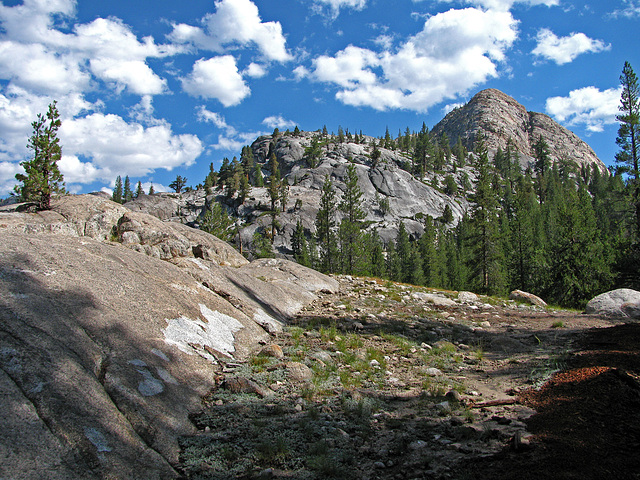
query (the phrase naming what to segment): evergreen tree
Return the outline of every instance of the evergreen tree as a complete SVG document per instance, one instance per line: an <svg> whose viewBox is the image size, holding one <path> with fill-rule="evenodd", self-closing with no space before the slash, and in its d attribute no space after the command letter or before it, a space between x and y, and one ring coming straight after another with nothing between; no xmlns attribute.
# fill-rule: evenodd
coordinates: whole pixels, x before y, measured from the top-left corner
<svg viewBox="0 0 640 480"><path fill-rule="evenodd" d="M426 215L424 223L424 231L418 242L418 246L421 266L425 280L425 283L430 286L435 286L439 284L435 268L436 256L436 230L432 216Z"/></svg>
<svg viewBox="0 0 640 480"><path fill-rule="evenodd" d="M124 203L130 202L133 198L133 190L132 192L129 176L126 176L124 181L123 194L123 199Z"/></svg>
<svg viewBox="0 0 640 480"><path fill-rule="evenodd" d="M280 201L282 209L282 212L286 212L289 196L290 186L287 178L285 176L280 183Z"/></svg>
<svg viewBox="0 0 640 480"><path fill-rule="evenodd" d="M61 147L57 136L61 123L55 100L49 107L46 115L38 114L36 121L32 122L33 133L28 142L27 147L33 151L33 158L20 163L26 174L16 174L14 178L23 184L15 186L15 192L25 201L36 201L38 210L49 210L52 194L65 193L63 177L59 170L57 163L61 158Z"/></svg>
<svg viewBox="0 0 640 480"><path fill-rule="evenodd" d="M233 233L230 227L233 225L233 220L227 213L224 207L220 203L213 201L215 202L210 203L200 222L200 229L217 237L225 241L231 240Z"/></svg>
<svg viewBox="0 0 640 480"><path fill-rule="evenodd" d="M384 278L386 273L385 265L384 246L377 231L373 230L364 234L363 238L364 250L367 255L367 260L368 274L375 277Z"/></svg>
<svg viewBox="0 0 640 480"><path fill-rule="evenodd" d="M254 175L255 179L255 186L258 187L264 187L264 177L263 177L261 165L257 163L255 163L255 171Z"/></svg>
<svg viewBox="0 0 640 480"><path fill-rule="evenodd" d="M136 188L135 197L136 199L145 194L142 186L141 181L139 181Z"/></svg>
<svg viewBox="0 0 640 480"><path fill-rule="evenodd" d="M635 220L635 241L640 243L640 173L638 163L638 157L640 153L640 91L637 77L628 61L625 63L620 80L622 88L621 103L619 109L621 113L616 118L620 123L616 144L620 147L620 151L616 154L616 161L619 165L618 171L629 175L629 182L631 187Z"/></svg>
<svg viewBox="0 0 640 480"><path fill-rule="evenodd" d="M151 184L149 190L148 195L152 195L155 194L155 188L154 190L153 184Z"/></svg>
<svg viewBox="0 0 640 480"><path fill-rule="evenodd" d="M114 189L112 195L112 200L117 203L123 203L123 185L122 181L121 176L118 175L115 181L115 184Z"/></svg>
<svg viewBox="0 0 640 480"><path fill-rule="evenodd" d="M311 260L307 241L303 225L299 219L296 226L296 227L291 237L291 242L294 259L300 264L311 268Z"/></svg>
<svg viewBox="0 0 640 480"><path fill-rule="evenodd" d="M564 185L563 200L557 207L562 221L557 224L556 229L550 231L548 257L550 262L549 281L545 293L549 301L567 306L583 307L587 301L600 291L602 286L610 283L608 267L603 260L603 250L597 234L595 217L588 192L582 184L577 192L574 185Z"/></svg>
<svg viewBox="0 0 640 480"><path fill-rule="evenodd" d="M514 215L510 223L511 247L509 261L510 282L511 288L531 291L536 289L535 280L537 250L542 246L540 239L537 235L539 231L536 227L537 220L540 216L539 206L533 186L533 182L530 176L520 178L516 190Z"/></svg>
<svg viewBox="0 0 640 480"><path fill-rule="evenodd" d="M536 179L538 194L541 203L544 203L545 199L546 182L547 180L546 176L550 165L549 150L548 145L541 135L534 145L534 155L535 161L534 170L536 174Z"/></svg>
<svg viewBox="0 0 640 480"><path fill-rule="evenodd" d="M176 179L168 185L177 193L181 193L182 190L186 184L188 178L177 175Z"/></svg>
<svg viewBox="0 0 640 480"><path fill-rule="evenodd" d="M335 194L332 183L328 175L326 177L322 189L319 208L315 219L317 244L319 252L319 270L325 273L336 272L337 250L337 244L335 230Z"/></svg>
<svg viewBox="0 0 640 480"><path fill-rule="evenodd" d="M472 249L470 260L471 271L475 282L475 290L481 293L500 293L504 287L504 274L502 268L503 253L500 247L500 236L497 210L498 206L497 199L491 185L491 173L489 169L488 153L481 140L477 147L477 158L476 167L478 175L475 193L472 197L474 204L469 222L470 232L469 244Z"/></svg>
<svg viewBox="0 0 640 480"><path fill-rule="evenodd" d="M275 257L273 250L272 239L264 232L256 231L253 236L253 251L254 255L258 258L271 258Z"/></svg>
<svg viewBox="0 0 640 480"><path fill-rule="evenodd" d="M341 202L338 208L342 211L344 216L340 224L339 231L339 235L341 251L341 261L344 273L351 274L356 273L361 267L361 258L363 254L362 233L362 222L366 216L362 209L362 192L358 184L358 177L355 165L352 163L347 166L345 181L345 191Z"/></svg>
<svg viewBox="0 0 640 480"><path fill-rule="evenodd" d="M305 159L309 168L313 168L317 167L319 159L321 156L322 152L320 144L315 137L312 138L310 146L305 148Z"/></svg>
<svg viewBox="0 0 640 480"><path fill-rule="evenodd" d="M243 174L240 179L240 186L238 192L238 200L240 204L243 204L248 196L250 195L251 191L251 185L247 174Z"/></svg>

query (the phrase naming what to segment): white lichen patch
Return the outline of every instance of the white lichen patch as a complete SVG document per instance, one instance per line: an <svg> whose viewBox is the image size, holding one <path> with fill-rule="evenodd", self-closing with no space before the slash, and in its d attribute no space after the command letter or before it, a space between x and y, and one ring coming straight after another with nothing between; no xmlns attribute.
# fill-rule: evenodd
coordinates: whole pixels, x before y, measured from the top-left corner
<svg viewBox="0 0 640 480"><path fill-rule="evenodd" d="M177 346L183 352L191 355L196 354L213 361L217 360L204 348L206 347L230 356L235 350L234 342L235 340L234 333L243 328L242 324L234 318L220 312L211 310L204 305L200 303L200 311L205 320L193 320L183 316L179 318L168 320L167 328L163 331L166 343ZM193 346L200 346L203 348L197 348Z"/></svg>

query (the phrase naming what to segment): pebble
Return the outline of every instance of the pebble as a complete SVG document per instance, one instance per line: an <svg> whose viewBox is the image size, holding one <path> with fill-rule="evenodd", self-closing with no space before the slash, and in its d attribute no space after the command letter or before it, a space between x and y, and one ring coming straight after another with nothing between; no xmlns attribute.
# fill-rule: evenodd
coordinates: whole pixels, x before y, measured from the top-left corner
<svg viewBox="0 0 640 480"><path fill-rule="evenodd" d="M386 468L386 466L383 462L379 461L378 461L374 463L374 466L377 468L382 469Z"/></svg>

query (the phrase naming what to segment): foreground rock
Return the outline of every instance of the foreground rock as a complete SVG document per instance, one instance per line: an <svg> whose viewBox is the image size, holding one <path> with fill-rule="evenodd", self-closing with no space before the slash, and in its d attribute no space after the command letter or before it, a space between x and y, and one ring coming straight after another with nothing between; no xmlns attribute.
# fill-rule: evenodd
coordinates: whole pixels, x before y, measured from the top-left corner
<svg viewBox="0 0 640 480"><path fill-rule="evenodd" d="M585 313L592 314L596 314L608 316L630 317L640 319L640 292L630 289L617 289L597 296L589 301L585 309Z"/></svg>
<svg viewBox="0 0 640 480"><path fill-rule="evenodd" d="M281 329L281 322L317 296L314 292L339 288L334 280L284 260L270 266L261 261L252 265L225 243L199 231L134 212L98 196L68 196L56 202L52 211L33 214L0 211L0 390L3 400L0 405L0 478L175 478L178 453L177 437L194 431L188 415L200 407L201 397L215 385L222 363L244 359L260 349L271 331Z"/></svg>

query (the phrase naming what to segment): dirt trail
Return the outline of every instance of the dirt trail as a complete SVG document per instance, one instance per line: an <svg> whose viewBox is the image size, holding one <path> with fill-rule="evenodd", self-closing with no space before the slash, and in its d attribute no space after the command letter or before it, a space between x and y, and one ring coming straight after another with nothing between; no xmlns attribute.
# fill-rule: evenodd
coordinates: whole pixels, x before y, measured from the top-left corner
<svg viewBox="0 0 640 480"><path fill-rule="evenodd" d="M242 365L227 365L220 373L220 386L205 399L203 412L193 418L201 433L183 440L183 472L189 478L409 479L488 478L638 478L640 427L639 349L640 328L607 319L522 305L483 297L459 297L457 292L443 292L373 280L341 277L342 291L325 296L306 309L266 351Z"/></svg>

